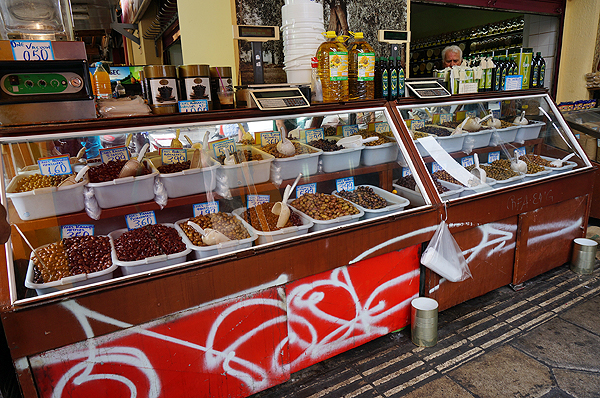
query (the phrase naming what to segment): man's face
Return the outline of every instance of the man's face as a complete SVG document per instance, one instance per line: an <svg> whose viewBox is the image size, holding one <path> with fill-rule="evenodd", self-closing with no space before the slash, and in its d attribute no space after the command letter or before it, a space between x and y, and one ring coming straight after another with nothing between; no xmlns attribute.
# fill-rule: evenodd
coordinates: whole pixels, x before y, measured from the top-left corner
<svg viewBox="0 0 600 398"><path fill-rule="evenodd" d="M455 52L448 51L445 55L444 62L444 67L450 67L461 64L461 61L459 53Z"/></svg>

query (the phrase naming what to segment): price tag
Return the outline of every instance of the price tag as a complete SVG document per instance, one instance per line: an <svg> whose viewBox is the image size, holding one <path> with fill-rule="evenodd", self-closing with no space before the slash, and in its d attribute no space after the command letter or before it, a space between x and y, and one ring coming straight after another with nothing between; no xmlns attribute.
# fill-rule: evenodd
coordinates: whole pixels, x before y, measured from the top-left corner
<svg viewBox="0 0 600 398"><path fill-rule="evenodd" d="M180 113L190 113L207 111L209 110L208 105L208 100L204 99L198 100L189 100L179 101L178 105Z"/></svg>
<svg viewBox="0 0 600 398"><path fill-rule="evenodd" d="M445 113L447 114L440 114L440 124L448 122L451 122L453 118L453 115L449 113Z"/></svg>
<svg viewBox="0 0 600 398"><path fill-rule="evenodd" d="M125 146L116 146L118 147L106 148L100 149L100 155L102 163L107 163L110 161L127 160L131 159L129 153Z"/></svg>
<svg viewBox="0 0 600 398"><path fill-rule="evenodd" d="M358 134L359 129L357 124L352 124L354 125L346 125L342 126L342 133L343 137L346 137Z"/></svg>
<svg viewBox="0 0 600 398"><path fill-rule="evenodd" d="M413 120L411 124L411 127L412 131L417 131L415 130L423 129L425 125L425 121L423 120Z"/></svg>
<svg viewBox="0 0 600 398"><path fill-rule="evenodd" d="M465 113L465 117L475 118L477 115L476 111L472 110L470 111L466 111Z"/></svg>
<svg viewBox="0 0 600 398"><path fill-rule="evenodd" d="M403 177L411 176L412 174L412 170L411 172L410 168L404 167L402 169L402 177Z"/></svg>
<svg viewBox="0 0 600 398"><path fill-rule="evenodd" d="M187 150L183 148L161 148L160 151L161 156L162 164L166 164L181 163L187 161Z"/></svg>
<svg viewBox="0 0 600 398"><path fill-rule="evenodd" d="M521 148L516 148L514 151L514 153L517 158L526 154L526 148L524 147L519 147Z"/></svg>
<svg viewBox="0 0 600 398"><path fill-rule="evenodd" d="M352 191L355 189L354 182L354 177L348 177L346 178L336 179L336 190L339 192L343 190L348 191Z"/></svg>
<svg viewBox="0 0 600 398"><path fill-rule="evenodd" d="M324 129L322 128L316 128L312 129L309 129L305 130L305 137L306 143L324 138Z"/></svg>
<svg viewBox="0 0 600 398"><path fill-rule="evenodd" d="M258 133L258 134L260 138L260 143L261 147L263 147L270 144L278 143L281 139L281 133L279 132L271 131L269 132L262 132Z"/></svg>
<svg viewBox="0 0 600 398"><path fill-rule="evenodd" d="M435 173L437 171L444 170L442 166L440 166L436 161L432 162L432 173Z"/></svg>
<svg viewBox="0 0 600 398"><path fill-rule="evenodd" d="M59 175L72 174L72 169L70 163L70 159L69 155L64 155L62 156L53 157L47 158L41 158L38 160L38 164L41 174L50 176L55 175Z"/></svg>
<svg viewBox="0 0 600 398"><path fill-rule="evenodd" d="M204 215L213 213L217 213L219 210L219 202L215 201L210 201L212 202L207 202L193 205L193 213L194 217L201 215Z"/></svg>
<svg viewBox="0 0 600 398"><path fill-rule="evenodd" d="M487 162L490 163L491 163L496 160L499 160L500 158L500 151L495 151L493 152L489 152L488 154L488 158Z"/></svg>
<svg viewBox="0 0 600 398"><path fill-rule="evenodd" d="M211 145L216 158L217 158L221 155L225 155L225 148L227 148L230 154L234 154L236 151L236 145L234 139L225 139L223 140L216 141L209 144Z"/></svg>
<svg viewBox="0 0 600 398"><path fill-rule="evenodd" d="M388 123L386 122L377 122L374 127L375 127L374 131L377 133L383 133L390 132L391 130Z"/></svg>
<svg viewBox="0 0 600 398"><path fill-rule="evenodd" d="M298 198L305 194L309 193L313 193L313 194L317 192L317 184L315 183L309 183L311 184L299 185L296 188L296 198Z"/></svg>
<svg viewBox="0 0 600 398"><path fill-rule="evenodd" d="M94 236L94 225L90 224L74 224L72 225L65 225L61 226L61 238L68 238L80 236Z"/></svg>
<svg viewBox="0 0 600 398"><path fill-rule="evenodd" d="M463 167L467 167L473 165L474 165L474 161L473 156L467 156L462 158L461 159L461 164Z"/></svg>
<svg viewBox="0 0 600 398"><path fill-rule="evenodd" d="M270 200L270 195L247 195L247 208L251 208L261 204L264 203L268 203Z"/></svg>
<svg viewBox="0 0 600 398"><path fill-rule="evenodd" d="M19 60L26 61L41 61L54 60L53 48L50 41L16 40L10 40L14 60L19 61Z"/></svg>
<svg viewBox="0 0 600 398"><path fill-rule="evenodd" d="M147 212L142 212L130 214L126 215L126 223L129 230L137 229L146 225L153 225L157 223L156 218L154 211L145 211Z"/></svg>

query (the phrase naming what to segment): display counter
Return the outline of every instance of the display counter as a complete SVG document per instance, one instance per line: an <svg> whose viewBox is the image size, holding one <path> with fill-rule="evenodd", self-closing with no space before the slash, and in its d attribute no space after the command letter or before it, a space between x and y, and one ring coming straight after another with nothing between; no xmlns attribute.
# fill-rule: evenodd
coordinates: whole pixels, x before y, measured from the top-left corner
<svg viewBox="0 0 600 398"><path fill-rule="evenodd" d="M408 325L410 300L420 294L437 299L442 310L507 284L517 285L568 260L572 238L583 236L590 204L592 166L548 96L542 90L453 97L443 102L407 99L398 102L370 101L315 106L300 110L267 111L243 110L24 126L0 129L4 170L2 198L13 227L11 239L5 246L6 266L1 275L4 331L25 397L75 395L134 389L142 396L184 395L189 388L216 396L247 396L289 379L291 373ZM444 218L467 260L473 277L457 284L445 280L419 263L420 253ZM87 159L74 153L54 157L57 148L107 136L122 137L126 145L103 149L99 157ZM493 126L443 127L443 122L481 121L491 111ZM513 160L516 175L507 176L493 167ZM567 142L568 151L552 145L557 136ZM558 166L548 164L570 153L572 157ZM512 125L516 116L523 116L523 124Z"/></svg>

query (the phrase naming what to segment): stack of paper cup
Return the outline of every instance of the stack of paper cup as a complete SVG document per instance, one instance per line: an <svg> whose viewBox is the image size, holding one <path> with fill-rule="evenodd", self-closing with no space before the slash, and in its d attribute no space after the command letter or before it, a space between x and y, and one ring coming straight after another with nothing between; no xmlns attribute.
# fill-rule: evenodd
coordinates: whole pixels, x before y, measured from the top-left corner
<svg viewBox="0 0 600 398"><path fill-rule="evenodd" d="M317 49L324 40L322 33L324 29L323 7L322 4L308 0L286 0L284 6L282 6L282 34L284 50L284 70L286 71L288 83L310 83L311 79L311 58L315 56Z"/></svg>

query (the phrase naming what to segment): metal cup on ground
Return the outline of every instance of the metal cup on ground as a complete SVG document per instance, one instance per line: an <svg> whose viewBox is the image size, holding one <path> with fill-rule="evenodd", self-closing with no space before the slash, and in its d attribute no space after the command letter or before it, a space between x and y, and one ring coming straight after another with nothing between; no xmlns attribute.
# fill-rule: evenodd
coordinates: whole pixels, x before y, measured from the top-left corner
<svg viewBox="0 0 600 398"><path fill-rule="evenodd" d="M576 238L574 241L574 246L571 258L570 269L574 272L580 274L591 274L594 269L596 252L598 243L594 240L583 238Z"/></svg>
<svg viewBox="0 0 600 398"><path fill-rule="evenodd" d="M419 297L411 300L411 338L413 343L418 346L425 347L431 347L437 344L438 318L438 304L436 300L425 297Z"/></svg>

